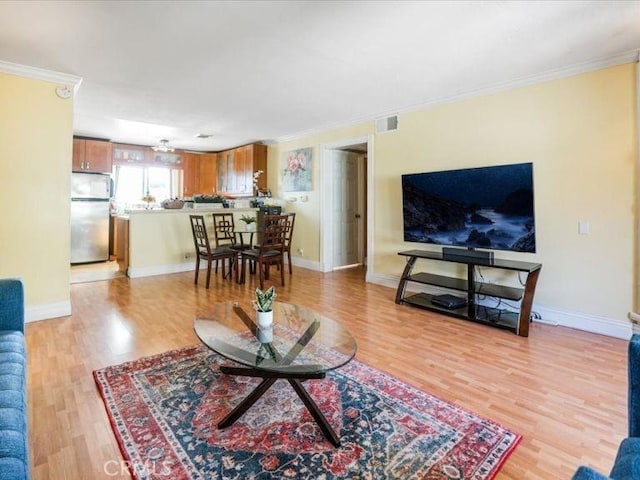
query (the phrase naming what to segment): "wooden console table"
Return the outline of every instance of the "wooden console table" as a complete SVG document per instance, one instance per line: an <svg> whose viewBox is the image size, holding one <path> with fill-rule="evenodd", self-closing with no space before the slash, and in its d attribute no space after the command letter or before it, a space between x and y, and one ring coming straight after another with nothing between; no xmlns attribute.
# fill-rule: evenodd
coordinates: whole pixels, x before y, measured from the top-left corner
<svg viewBox="0 0 640 480"><path fill-rule="evenodd" d="M407 257L407 262L398 286L396 297L396 304L403 303L452 316L514 331L517 335L527 337L529 332L530 316L536 284L542 265L538 263L504 260L486 260L453 255L444 255L440 252L412 250L397 253ZM466 292L467 305L457 309L449 309L432 303L433 294L421 293L406 295L407 282L412 282L439 287L452 292ZM476 268L480 266L526 273L527 277L523 288L510 287L476 281ZM412 273L415 263L419 259L449 262L467 265L467 280L427 273ZM520 302L520 313L479 305L476 300L476 295L481 295Z"/></svg>

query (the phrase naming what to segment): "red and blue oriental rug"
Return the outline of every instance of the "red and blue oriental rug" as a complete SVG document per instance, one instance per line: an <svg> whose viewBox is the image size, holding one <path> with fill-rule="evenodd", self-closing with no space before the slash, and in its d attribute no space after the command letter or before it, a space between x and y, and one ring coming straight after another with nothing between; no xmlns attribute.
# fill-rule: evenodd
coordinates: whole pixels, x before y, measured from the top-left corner
<svg viewBox="0 0 640 480"><path fill-rule="evenodd" d="M229 363L203 346L194 346L95 371L94 375L123 454L135 479L208 480L226 480L311 479L315 480L356 479L364 480L397 479L487 480L492 478L520 440L520 436L489 420L478 417L468 411L418 390L355 360L321 380L308 380L304 385L341 438L341 448L335 448L326 439L287 381L280 380L232 426L219 431L215 424L257 385L260 379L223 375L219 370L220 364Z"/></svg>

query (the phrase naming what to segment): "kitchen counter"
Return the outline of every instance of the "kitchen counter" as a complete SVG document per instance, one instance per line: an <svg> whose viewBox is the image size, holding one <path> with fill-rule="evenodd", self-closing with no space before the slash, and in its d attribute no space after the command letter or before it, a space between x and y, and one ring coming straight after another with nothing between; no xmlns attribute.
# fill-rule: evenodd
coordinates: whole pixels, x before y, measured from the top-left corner
<svg viewBox="0 0 640 480"><path fill-rule="evenodd" d="M189 271L195 270L195 251L189 215L204 215L208 226L210 242L214 242L212 213L233 213L235 225L243 225L239 218L243 215L257 214L258 208L229 208L225 209L213 208L181 209L149 209L131 210L117 217L128 224L127 241L128 246L127 253L127 275L132 278Z"/></svg>
<svg viewBox="0 0 640 480"><path fill-rule="evenodd" d="M164 214L187 213L191 214L210 213L236 213L243 214L258 211L258 208L226 208L204 207L198 208L167 209L160 208L146 209L126 209L123 215L134 214Z"/></svg>

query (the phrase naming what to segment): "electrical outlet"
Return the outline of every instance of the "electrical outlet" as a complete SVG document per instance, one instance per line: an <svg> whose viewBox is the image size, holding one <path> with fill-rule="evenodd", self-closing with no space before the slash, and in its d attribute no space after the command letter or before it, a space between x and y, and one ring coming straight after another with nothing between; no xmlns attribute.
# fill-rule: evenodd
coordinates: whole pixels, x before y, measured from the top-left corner
<svg viewBox="0 0 640 480"><path fill-rule="evenodd" d="M297 252L299 255L300 256L304 256L304 252L302 248L298 248L297 251Z"/></svg>

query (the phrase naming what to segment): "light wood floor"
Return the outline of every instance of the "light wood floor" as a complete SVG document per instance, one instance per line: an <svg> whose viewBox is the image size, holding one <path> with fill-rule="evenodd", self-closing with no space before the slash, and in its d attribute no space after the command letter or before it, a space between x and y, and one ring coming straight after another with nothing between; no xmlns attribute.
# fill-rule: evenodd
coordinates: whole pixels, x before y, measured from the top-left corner
<svg viewBox="0 0 640 480"><path fill-rule="evenodd" d="M626 341L564 328L533 324L528 339L508 332L454 319L394 303L395 290L365 283L362 269L325 274L297 268L285 287L278 287L278 300L305 305L344 323L358 341L357 359L395 376L415 386L503 424L522 434L524 439L504 465L496 479L569 479L578 464L588 464L608 474L618 445L626 432ZM192 273L134 279L120 278L71 286L73 316L27 324L30 443L33 480L128 478L128 474L111 475L122 458L91 374L94 369L197 343L192 327L193 317L214 302L250 298L255 282L243 286L213 278L210 290L194 285Z"/></svg>

